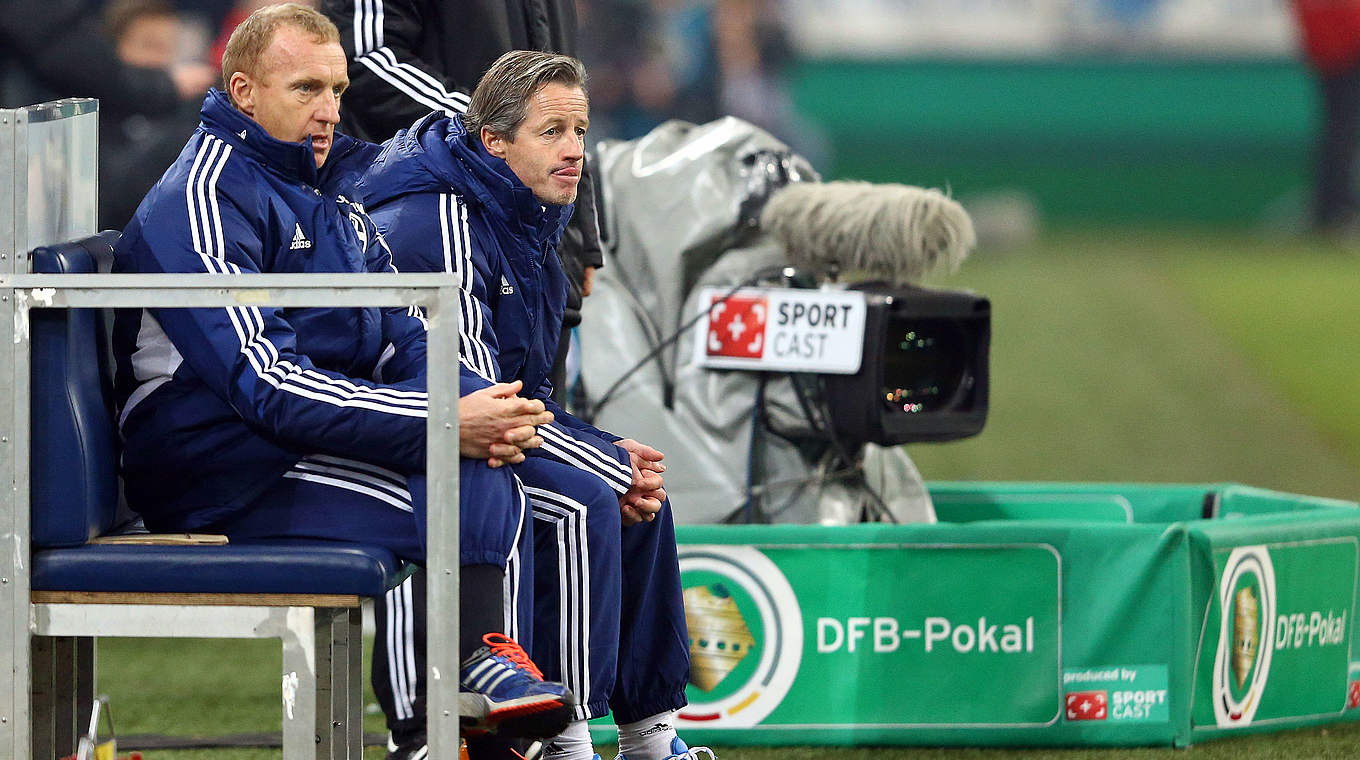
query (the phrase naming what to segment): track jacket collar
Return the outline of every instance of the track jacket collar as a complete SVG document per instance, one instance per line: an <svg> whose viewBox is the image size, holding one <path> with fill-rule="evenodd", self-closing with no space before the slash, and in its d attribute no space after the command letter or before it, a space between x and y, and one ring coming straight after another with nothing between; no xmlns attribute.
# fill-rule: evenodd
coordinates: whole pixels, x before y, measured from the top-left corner
<svg viewBox="0 0 1360 760"><path fill-rule="evenodd" d="M543 204L519 179L504 160L490 155L476 138L468 133L460 118L436 112L421 119L410 128L399 132L387 145L381 157L360 183L360 189L370 206L405 193L434 190L451 191L470 197L507 227L541 245L546 242L554 246L571 214L573 205Z"/></svg>
<svg viewBox="0 0 1360 760"><path fill-rule="evenodd" d="M227 141L234 149L285 176L318 188L324 183L344 179L330 176L335 174L344 157L361 149L363 144L338 132L334 134L332 148L324 165L319 171L316 166L310 137L300 142L286 142L270 136L264 128L233 106L225 93L213 87L206 97L200 114L203 126L217 136ZM352 171L342 172L348 176Z"/></svg>

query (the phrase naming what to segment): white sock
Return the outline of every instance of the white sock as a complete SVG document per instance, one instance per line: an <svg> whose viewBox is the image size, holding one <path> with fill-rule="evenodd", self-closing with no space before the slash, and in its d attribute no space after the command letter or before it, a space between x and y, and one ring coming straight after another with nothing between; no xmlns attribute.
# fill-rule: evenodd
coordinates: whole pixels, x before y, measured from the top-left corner
<svg viewBox="0 0 1360 760"><path fill-rule="evenodd" d="M629 760L663 760L671 756L672 741L677 735L674 726L674 718L678 710L669 710L635 722L619 725L619 752Z"/></svg>
<svg viewBox="0 0 1360 760"><path fill-rule="evenodd" d="M570 723L566 729L551 740L545 743L545 748L541 756L545 760L593 760L594 752L587 723L581 719Z"/></svg>

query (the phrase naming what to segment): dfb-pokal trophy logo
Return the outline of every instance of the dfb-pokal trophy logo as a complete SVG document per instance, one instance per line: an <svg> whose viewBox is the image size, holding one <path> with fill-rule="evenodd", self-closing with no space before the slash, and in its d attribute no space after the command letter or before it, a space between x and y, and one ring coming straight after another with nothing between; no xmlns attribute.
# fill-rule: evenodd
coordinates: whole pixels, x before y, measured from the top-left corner
<svg viewBox="0 0 1360 760"><path fill-rule="evenodd" d="M1226 728L1250 725L1266 688L1274 644L1274 623L1277 603L1276 580L1270 554L1265 546L1246 546L1233 548L1223 569L1218 588L1218 599L1221 616L1217 649L1213 674L1213 699L1217 726Z"/></svg>
<svg viewBox="0 0 1360 760"><path fill-rule="evenodd" d="M679 558L690 643L691 675L687 706L678 716L681 726L721 728L755 726L777 708L792 686L800 665L803 646L802 615L792 588L779 568L764 554L753 547L721 545L681 545Z"/></svg>

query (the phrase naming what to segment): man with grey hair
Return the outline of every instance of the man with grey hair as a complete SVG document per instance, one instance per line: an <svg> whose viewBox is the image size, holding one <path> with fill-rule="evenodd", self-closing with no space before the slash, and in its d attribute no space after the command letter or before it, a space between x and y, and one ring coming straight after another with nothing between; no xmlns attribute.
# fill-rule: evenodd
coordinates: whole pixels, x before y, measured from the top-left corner
<svg viewBox="0 0 1360 760"><path fill-rule="evenodd" d="M419 309L291 309L239 306L222 309L163 309L119 312L114 329L120 430L125 442L121 469L127 498L153 531L223 533L234 542L283 538L329 539L383 545L405 561L425 562L426 334ZM354 182L379 149L335 132L340 98L347 85L346 63L335 26L314 9L291 3L258 9L234 31L223 56L223 86L207 94L199 126L174 164L145 198L115 248L115 271L231 274L392 272L391 254L359 199ZM477 695L486 713L480 728L536 738L556 735L567 723L574 699L560 683L546 682L519 645L504 635L502 590L507 560L528 516L521 499L477 499L478 493L515 493L519 483L507 468L540 442L534 428L553 419L540 402L519 397L519 383L481 387L460 400L461 546L462 691Z"/></svg>
<svg viewBox="0 0 1360 760"><path fill-rule="evenodd" d="M556 419L538 428L543 443L511 468L529 497L534 519L533 581L532 652L549 678L560 678L580 699L574 722L545 748L545 758L579 760L595 758L585 720L613 711L619 727L620 757L626 760L693 760L707 748L690 749L675 735L674 717L684 705L690 663L671 510L662 483L662 453L649 446L602 431L570 415L551 401L548 377L560 333L568 285L554 250L576 198L589 119L584 67L574 57L514 50L500 57L480 80L464 117L433 113L391 139L359 184L401 270L451 272L463 287L461 373L463 391L509 380L523 381L526 395L543 401Z"/></svg>

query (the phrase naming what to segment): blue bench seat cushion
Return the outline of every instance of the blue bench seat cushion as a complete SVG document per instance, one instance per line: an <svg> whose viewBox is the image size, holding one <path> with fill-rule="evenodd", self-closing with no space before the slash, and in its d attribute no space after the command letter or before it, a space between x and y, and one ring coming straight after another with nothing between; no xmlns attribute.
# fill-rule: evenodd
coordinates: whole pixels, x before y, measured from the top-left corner
<svg viewBox="0 0 1360 760"><path fill-rule="evenodd" d="M32 589L45 591L268 594L352 594L378 597L399 580L400 563L390 551L376 547L336 542L281 540L206 546L89 545L36 551L33 558Z"/></svg>

